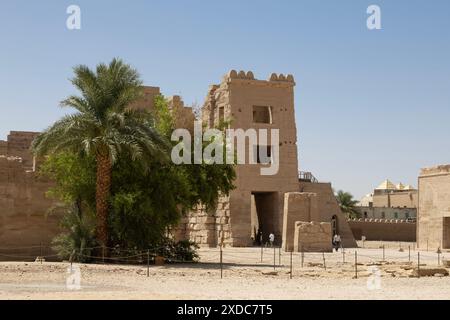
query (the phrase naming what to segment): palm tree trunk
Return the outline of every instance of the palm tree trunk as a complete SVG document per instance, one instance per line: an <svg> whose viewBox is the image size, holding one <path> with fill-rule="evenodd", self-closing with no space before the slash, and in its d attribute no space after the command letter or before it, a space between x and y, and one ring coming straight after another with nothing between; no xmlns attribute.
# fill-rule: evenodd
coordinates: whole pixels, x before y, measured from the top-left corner
<svg viewBox="0 0 450 320"><path fill-rule="evenodd" d="M96 227L97 238L101 246L107 247L108 239L108 221L109 203L109 199L111 183L112 168L111 161L108 155L98 154L97 155L96 191L97 228Z"/></svg>

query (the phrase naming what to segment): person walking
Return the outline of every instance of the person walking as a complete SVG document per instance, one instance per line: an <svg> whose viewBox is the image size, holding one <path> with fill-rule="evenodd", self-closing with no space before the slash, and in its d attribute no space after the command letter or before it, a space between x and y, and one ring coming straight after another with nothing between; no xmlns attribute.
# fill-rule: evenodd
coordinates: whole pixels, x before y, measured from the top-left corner
<svg viewBox="0 0 450 320"><path fill-rule="evenodd" d="M336 251L337 253L338 251L340 246L341 240L341 238L339 234L335 234L333 238L333 244Z"/></svg>

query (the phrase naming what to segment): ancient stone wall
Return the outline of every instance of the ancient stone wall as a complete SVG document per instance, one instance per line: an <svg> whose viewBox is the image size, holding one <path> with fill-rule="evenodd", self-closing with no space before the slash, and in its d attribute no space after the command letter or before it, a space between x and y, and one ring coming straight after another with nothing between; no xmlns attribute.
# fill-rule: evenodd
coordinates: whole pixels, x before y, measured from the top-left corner
<svg viewBox="0 0 450 320"><path fill-rule="evenodd" d="M231 121L230 128L247 130L252 129L279 129L279 171L274 175L261 175L261 168L269 166L262 164L249 164L249 158L248 151L251 143L246 139L246 164L236 165L237 178L235 182L236 188L230 195L230 231L231 243L235 246L243 246L254 245L254 226L259 224L263 232L264 241L266 241L269 233L274 233L276 241L281 240L284 199L284 192L298 191L298 170L295 115L294 110L294 89L295 83L292 76L288 76L272 74L269 80L256 80L252 72L237 71L233 70L226 75L221 83L210 87L202 112L202 118L209 127L219 124L222 120ZM254 116L254 107L265 107L270 112L269 123L257 122ZM252 202L255 198L259 202L270 202L264 211L257 214L259 221L252 221ZM274 145L269 131L267 145Z"/></svg>
<svg viewBox="0 0 450 320"><path fill-rule="evenodd" d="M0 154L12 156L21 158L21 162L23 166L26 170L33 170L33 156L30 151L30 147L32 142L39 133L32 132L11 131L7 138L7 141L2 141L3 147L0 144L0 151L4 150Z"/></svg>
<svg viewBox="0 0 450 320"><path fill-rule="evenodd" d="M33 158L29 150L32 139L37 133L23 132L11 132L7 142L2 142L0 151L7 154L0 155L0 248L8 248L7 252L0 250L0 260L15 260L14 255L18 254L30 256L38 256L41 252L41 245L48 246L54 236L60 232L59 223L60 216L47 214L54 202L46 197L45 192L52 186L51 182L38 177L32 170ZM13 156L14 152L20 156Z"/></svg>
<svg viewBox="0 0 450 320"><path fill-rule="evenodd" d="M313 222L295 221L294 250L296 252L332 252L332 232L331 223L323 222Z"/></svg>
<svg viewBox="0 0 450 320"><path fill-rule="evenodd" d="M156 96L160 95L160 88L158 87L145 86L143 89L143 96L142 98L131 105L130 108L136 109L153 110L154 110L155 104L155 100Z"/></svg>
<svg viewBox="0 0 450 320"><path fill-rule="evenodd" d="M176 128L183 128L188 129L192 134L194 126L195 116L191 107L186 107L180 96L176 95L167 97L168 105L173 113ZM130 107L136 109L142 109L146 110L153 111L155 107L155 98L161 94L159 87L144 86L144 96L139 100L131 105Z"/></svg>
<svg viewBox="0 0 450 320"><path fill-rule="evenodd" d="M337 223L335 230L341 237L342 245L347 248L350 247L356 247L357 245L352 232L345 216L341 211L330 183L320 183L301 181L299 183L299 188L300 192L308 192L317 194L318 212L318 218L314 221L327 222L331 222L334 216Z"/></svg>
<svg viewBox="0 0 450 320"><path fill-rule="evenodd" d="M283 222L283 237L282 248L286 251L293 251L295 244L294 238L296 229L296 222L308 222L312 221L318 217L318 211L317 194L311 193L290 192L285 194L284 199Z"/></svg>
<svg viewBox="0 0 450 320"><path fill-rule="evenodd" d="M201 246L209 246L214 247L223 242L224 246L232 245L230 233L230 220L229 197L222 196L219 197L217 207L208 212L204 206L199 206L194 210L185 216L175 231L175 239L178 240L187 239L195 242Z"/></svg>
<svg viewBox="0 0 450 320"><path fill-rule="evenodd" d="M192 134L194 130L194 126L195 116L191 107L184 106L184 102L182 101L180 96L176 95L168 98L169 106L173 112L177 129L180 128L188 129Z"/></svg>
<svg viewBox="0 0 450 320"><path fill-rule="evenodd" d="M416 223L408 222L404 220L369 219L356 219L348 222L355 238L360 241L364 235L366 240L381 241L399 241L412 242L416 241Z"/></svg>
<svg viewBox="0 0 450 320"><path fill-rule="evenodd" d="M418 247L422 249L426 247L431 248L441 248L450 249L450 164L430 168L422 169L419 179L419 205L417 223L417 241Z"/></svg>

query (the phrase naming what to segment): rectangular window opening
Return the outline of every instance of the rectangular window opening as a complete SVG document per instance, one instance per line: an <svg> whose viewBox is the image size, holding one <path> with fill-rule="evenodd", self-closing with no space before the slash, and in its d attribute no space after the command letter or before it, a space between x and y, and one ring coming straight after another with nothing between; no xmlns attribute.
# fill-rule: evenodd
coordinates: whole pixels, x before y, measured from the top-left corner
<svg viewBox="0 0 450 320"><path fill-rule="evenodd" d="M260 123L271 124L273 123L272 114L272 108L269 106L253 106L253 122L256 123Z"/></svg>

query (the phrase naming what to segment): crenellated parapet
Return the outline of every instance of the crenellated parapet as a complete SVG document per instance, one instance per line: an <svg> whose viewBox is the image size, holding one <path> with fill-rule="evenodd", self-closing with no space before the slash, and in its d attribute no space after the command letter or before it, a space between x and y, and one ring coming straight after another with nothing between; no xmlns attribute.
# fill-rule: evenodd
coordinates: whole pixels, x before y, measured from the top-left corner
<svg viewBox="0 0 450 320"><path fill-rule="evenodd" d="M446 165L440 165L432 167L424 168L421 171L421 176L439 175L446 174L450 174L450 165L448 164Z"/></svg>
<svg viewBox="0 0 450 320"><path fill-rule="evenodd" d="M260 80L256 79L252 71L248 71L246 72L242 70L241 71L231 70L224 77L224 82L228 82L236 80L248 80L253 81L264 82L268 84L272 83L284 83L288 84L295 85L295 81L293 75L289 74L288 75L272 73L268 79L269 80Z"/></svg>

